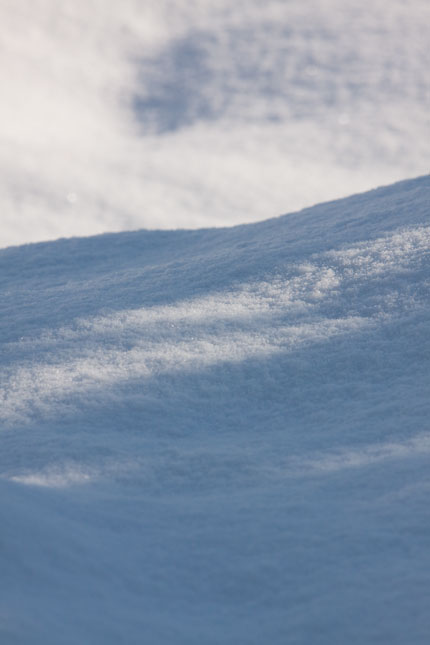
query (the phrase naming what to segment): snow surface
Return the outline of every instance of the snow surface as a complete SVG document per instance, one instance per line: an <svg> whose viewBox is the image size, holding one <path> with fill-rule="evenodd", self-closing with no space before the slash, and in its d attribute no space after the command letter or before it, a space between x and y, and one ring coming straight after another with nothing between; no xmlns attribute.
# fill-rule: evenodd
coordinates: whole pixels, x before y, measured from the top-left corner
<svg viewBox="0 0 430 645"><path fill-rule="evenodd" d="M144 228L165 229L222 226L254 221L427 173L430 154L430 3L426 0L264 0L111 0L0 0L0 74L2 81L0 108L0 247L67 236Z"/></svg>
<svg viewBox="0 0 430 645"><path fill-rule="evenodd" d="M5 645L212 644L428 644L430 632L430 427L430 264L430 179L423 177L267 221L225 229L119 233L8 248L0 251L1 424L0 481L0 642Z"/></svg>

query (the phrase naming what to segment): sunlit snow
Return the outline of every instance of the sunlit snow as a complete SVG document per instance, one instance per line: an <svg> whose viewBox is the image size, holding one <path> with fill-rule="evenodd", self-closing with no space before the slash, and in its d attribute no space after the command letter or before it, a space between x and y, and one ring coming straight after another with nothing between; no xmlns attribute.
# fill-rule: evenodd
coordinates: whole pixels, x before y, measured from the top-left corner
<svg viewBox="0 0 430 645"><path fill-rule="evenodd" d="M255 221L428 172L430 129L429 118L430 4L425 0L282 0L236 2L199 0L124 0L120 2L35 0L3 0L0 4L0 69L4 97L0 103L1 247L33 241L132 229L219 226Z"/></svg>

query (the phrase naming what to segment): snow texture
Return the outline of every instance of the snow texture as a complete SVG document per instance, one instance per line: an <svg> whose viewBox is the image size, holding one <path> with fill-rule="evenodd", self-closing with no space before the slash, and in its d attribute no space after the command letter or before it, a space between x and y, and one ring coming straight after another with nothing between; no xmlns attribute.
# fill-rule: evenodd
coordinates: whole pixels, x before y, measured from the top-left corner
<svg viewBox="0 0 430 645"><path fill-rule="evenodd" d="M0 251L0 423L0 641L6 645L147 644L320 645L378 643L426 645L430 634L430 519L429 515L430 407L430 178L421 177L263 222L228 228L181 231L141 231L12 247Z"/></svg>

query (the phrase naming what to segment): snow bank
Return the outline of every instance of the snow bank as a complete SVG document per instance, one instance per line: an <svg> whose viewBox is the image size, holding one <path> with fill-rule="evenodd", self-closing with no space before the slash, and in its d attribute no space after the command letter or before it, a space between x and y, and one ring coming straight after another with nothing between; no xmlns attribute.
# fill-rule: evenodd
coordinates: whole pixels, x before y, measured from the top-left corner
<svg viewBox="0 0 430 645"><path fill-rule="evenodd" d="M430 451L429 304L429 177L423 177L260 223L225 229L121 233L10 248L0 251L1 429L0 473L1 573L0 635L4 644L147 643L256 643L427 643L430 626L428 607L429 564L428 472Z"/></svg>

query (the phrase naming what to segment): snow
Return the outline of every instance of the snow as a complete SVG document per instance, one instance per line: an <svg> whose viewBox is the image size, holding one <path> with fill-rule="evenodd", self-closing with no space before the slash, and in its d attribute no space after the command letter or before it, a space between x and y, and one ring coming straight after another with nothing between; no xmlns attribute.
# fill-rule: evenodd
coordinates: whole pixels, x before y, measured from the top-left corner
<svg viewBox="0 0 430 645"><path fill-rule="evenodd" d="M0 251L0 433L0 641L6 645L98 643L235 644L382 643L424 645L429 637L430 525L428 510L430 442L429 324L430 179L423 176L262 222L228 228L126 232L9 247Z"/></svg>
<svg viewBox="0 0 430 645"><path fill-rule="evenodd" d="M72 236L145 228L155 229L196 228L247 223L428 173L429 135L430 4L425 0L298 0L241 1L175 0L103 2L96 0L3 0L0 4L0 70L5 96L0 103L1 247Z"/></svg>

